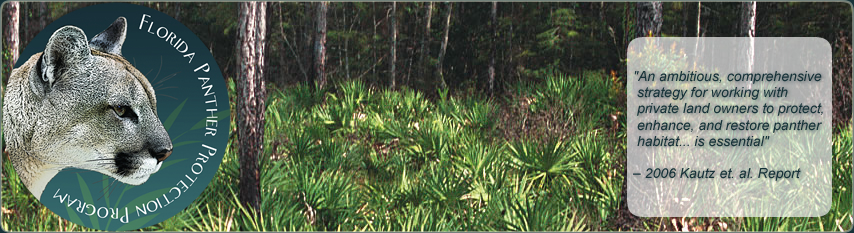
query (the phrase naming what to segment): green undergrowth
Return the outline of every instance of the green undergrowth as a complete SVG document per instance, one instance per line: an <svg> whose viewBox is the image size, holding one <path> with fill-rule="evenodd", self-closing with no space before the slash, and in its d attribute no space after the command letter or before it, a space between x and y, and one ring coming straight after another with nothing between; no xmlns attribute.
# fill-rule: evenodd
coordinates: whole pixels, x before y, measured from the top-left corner
<svg viewBox="0 0 854 233"><path fill-rule="evenodd" d="M148 231L519 231L563 231L668 230L668 219L628 217L623 191L625 176L625 110L618 97L624 90L617 78L600 72L587 72L576 77L553 72L541 72L534 80L513 85L505 96L495 97L455 94L443 90L428 94L404 87L398 90L375 88L358 81L340 81L325 89L305 84L268 89L264 144L260 167L262 204L258 213L240 204L236 137L232 137L218 173L209 186L191 206L165 222L142 229ZM770 230L834 231L851 228L851 130L850 126L834 136L833 205L829 214L820 218L768 218L700 219L700 222L724 222L729 230L747 231ZM61 219L39 204L19 181L4 156L3 173L3 228L9 230L87 231L91 230ZM234 97L234 84L230 81L230 92Z"/></svg>

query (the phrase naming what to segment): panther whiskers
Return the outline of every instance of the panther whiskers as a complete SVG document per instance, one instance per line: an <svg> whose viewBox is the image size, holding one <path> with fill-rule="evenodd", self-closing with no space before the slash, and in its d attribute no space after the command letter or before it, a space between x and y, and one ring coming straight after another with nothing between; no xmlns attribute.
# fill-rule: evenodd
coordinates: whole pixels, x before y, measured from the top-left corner
<svg viewBox="0 0 854 233"><path fill-rule="evenodd" d="M120 54L127 32L126 18L120 17L106 29L89 40L81 29L73 26L66 26L55 31L48 41L44 52L33 55L21 66L13 70L9 79L3 109L3 121L8 154L13 166L24 184L39 199L49 181L64 168L76 168L99 172L114 179L108 186L115 188L120 183L139 185L144 183L161 167L162 163L172 152L171 139L157 116L156 95L151 83ZM109 193L102 190L103 196Z"/></svg>

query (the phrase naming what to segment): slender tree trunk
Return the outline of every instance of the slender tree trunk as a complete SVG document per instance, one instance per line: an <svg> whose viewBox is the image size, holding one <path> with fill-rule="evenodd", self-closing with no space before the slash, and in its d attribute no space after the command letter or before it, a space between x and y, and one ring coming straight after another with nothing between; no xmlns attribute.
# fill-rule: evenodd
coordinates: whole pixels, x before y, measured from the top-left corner
<svg viewBox="0 0 854 233"><path fill-rule="evenodd" d="M406 73L403 77L402 81L398 85L406 86L410 84L411 75L412 75L413 64L416 58L416 56L418 44L417 40L413 39L408 39L409 45L406 47L404 55L401 60L405 60L407 62L406 69ZM418 17L416 12L412 17L417 26ZM411 6L417 6L417 3L411 3ZM413 37L414 37L416 33L412 33ZM404 16L404 25L406 21ZM397 29L398 33L400 32L400 29ZM407 29L404 27L404 31Z"/></svg>
<svg viewBox="0 0 854 233"><path fill-rule="evenodd" d="M44 11L46 7L43 7L42 4L47 4L43 2L26 2L22 5L26 5L26 12L24 12L23 16L25 23L22 28L24 32L20 41L29 43L27 42L33 39L43 28L44 18L43 16L46 14ZM23 49L27 47L22 46Z"/></svg>
<svg viewBox="0 0 854 233"><path fill-rule="evenodd" d="M260 210L260 183L259 158L263 152L263 142L265 115L264 113L266 96L263 75L264 54L266 26L265 24L266 12L265 2L240 2L239 7L239 34L238 45L239 79L237 83L238 94L237 103L239 124L238 129L240 169L240 192L239 197L246 206L253 208L256 212Z"/></svg>
<svg viewBox="0 0 854 233"><path fill-rule="evenodd" d="M176 12L174 17L176 21L181 22L182 10L182 5L184 5L180 2L175 2L175 12Z"/></svg>
<svg viewBox="0 0 854 233"><path fill-rule="evenodd" d="M740 72L753 72L754 68L754 43L755 31L756 9L757 2L753 1L754 2L745 2L741 3L740 22L739 29L739 36L748 38L743 44L742 53L742 57L739 62L739 63L743 65L743 70ZM747 87L749 90L752 86L752 82L747 82Z"/></svg>
<svg viewBox="0 0 854 233"><path fill-rule="evenodd" d="M372 12L373 19L372 23L373 25L373 36L370 41L370 44L375 48L377 47L377 29L378 25L376 15L377 14L376 7L377 3L375 2L373 3L372 4ZM377 54L377 49L373 49L370 51L372 51L373 61L378 64L379 60ZM376 66L378 65L374 65L370 68L371 70L372 74L375 78L377 76L376 71Z"/></svg>
<svg viewBox="0 0 854 233"><path fill-rule="evenodd" d="M39 2L39 29L35 31L33 37L36 35L47 26L48 22L49 13L48 11L47 2Z"/></svg>
<svg viewBox="0 0 854 233"><path fill-rule="evenodd" d="M345 39L344 44L344 57L345 63L344 61L345 72L347 80L351 78L350 74L349 63L349 36L348 39ZM343 11L343 19L344 21L343 25L348 28L348 34L352 32L352 27L348 26L347 19L347 11L346 7Z"/></svg>
<svg viewBox="0 0 854 233"><path fill-rule="evenodd" d="M20 25L19 34L19 48L26 48L29 40L29 23L30 17L28 17L30 10L30 4L26 3L20 4L19 2L19 27Z"/></svg>
<svg viewBox="0 0 854 233"><path fill-rule="evenodd" d="M280 34L283 40L280 45L279 65L280 69L285 69L288 65L285 59L286 57L286 50L290 48L289 44L287 41L287 34L284 33L284 23L282 15L283 14L282 7L283 2L278 2L276 5L278 10L279 22L278 22ZM287 78L291 76L287 74L290 72L280 71L280 76L276 80L276 86L283 87L287 82ZM299 64L299 56L296 60ZM299 68L302 69L301 64Z"/></svg>
<svg viewBox="0 0 854 233"><path fill-rule="evenodd" d="M429 56L428 46L431 30L431 25L433 6L433 2L428 2L426 7L425 26L425 30L423 34L422 34L420 51L422 56L419 56L418 67L419 65L419 74L420 78L425 78L426 71L428 70L426 60Z"/></svg>
<svg viewBox="0 0 854 233"><path fill-rule="evenodd" d="M702 13L701 9L702 5L700 1L697 4L697 10L696 31L696 35L697 39L696 39L694 48L693 52L694 56L694 60L693 64L696 69L696 67L697 63L701 56L702 55L698 54L698 50L701 38L700 39L701 33L700 35L701 27L701 13Z"/></svg>
<svg viewBox="0 0 854 233"><path fill-rule="evenodd" d="M697 13L696 36L699 37L700 37L701 25L701 16L702 12L701 7L702 9L702 4L703 3L699 2L697 4Z"/></svg>
<svg viewBox="0 0 854 233"><path fill-rule="evenodd" d="M327 57L326 51L327 27L327 14L329 2L318 2L315 22L316 28L315 33L315 43L314 47L315 53L315 71L316 79L320 88L326 87L327 79L325 69Z"/></svg>
<svg viewBox="0 0 854 233"><path fill-rule="evenodd" d="M447 10L444 21L445 21L445 26L442 43L440 51L438 58L437 70L440 78L441 83L441 88L447 88L447 84L445 80L443 69L444 58L446 51L448 43L449 32L453 3L448 1L447 6Z"/></svg>
<svg viewBox="0 0 854 233"><path fill-rule="evenodd" d="M14 66L17 60L19 53L18 51L19 47L19 37L18 33L19 27L19 13L20 3L16 1L12 1L7 3L4 12L7 17L4 27L3 37L5 38L5 43L10 54L8 59L3 61L4 66L2 73L8 74L3 77L0 77L0 95L4 95L4 88L6 80ZM2 122L2 116L0 116L0 122ZM2 151L1 147L0 151Z"/></svg>
<svg viewBox="0 0 854 233"><path fill-rule="evenodd" d="M497 2L492 2L491 15L492 22L491 23L493 34L491 41L491 49L490 62L488 70L488 89L490 94L494 94L495 70L495 61L497 46L498 29L497 14Z"/></svg>
<svg viewBox="0 0 854 233"><path fill-rule="evenodd" d="M660 37L661 33L661 28L663 21L662 6L662 2L638 2L636 12L637 16L637 24L636 37L645 37L649 36L656 37Z"/></svg>
<svg viewBox="0 0 854 233"><path fill-rule="evenodd" d="M507 77L506 80L510 80L511 78L515 77L514 63L513 56L513 45L514 27L514 23L515 3L509 2L503 5L509 5L510 9L509 14L510 18L508 31L506 36L507 38L507 48L503 51L505 51L505 62L503 66L504 73Z"/></svg>
<svg viewBox="0 0 854 233"><path fill-rule="evenodd" d="M308 63L306 68L309 69L306 82L311 82L316 80L316 74L314 70L315 65L314 63L315 59L314 55L315 55L313 48L314 44L315 29L313 20L314 18L313 16L316 10L313 6L318 3L308 2L304 2L304 15L305 13L304 22L303 48L302 51L303 57Z"/></svg>
<svg viewBox="0 0 854 233"><path fill-rule="evenodd" d="M754 41L755 33L756 7L757 3L755 1L751 2L741 2L739 30L739 36L748 38L742 43L740 51L742 53L737 61L741 69L737 72L745 72L750 73L754 71ZM752 89L752 82L746 82L746 89ZM744 121L750 120L750 114L744 116Z"/></svg>
<svg viewBox="0 0 854 233"><path fill-rule="evenodd" d="M389 23L390 23L389 27L390 45L390 61L389 59L390 69L389 73L390 81L390 86L393 90L396 86L396 76L395 78L396 70L396 61L397 55L396 57L397 33L397 28L395 20L396 10L396 2L392 2L391 10L389 18Z"/></svg>
<svg viewBox="0 0 854 233"><path fill-rule="evenodd" d="M5 41L11 56L8 62L4 62L10 67L9 71L11 71L11 67L13 67L19 55L19 31L19 15L20 3L16 1L10 1L6 6L5 11L7 16L8 16L4 30Z"/></svg>
<svg viewBox="0 0 854 233"><path fill-rule="evenodd" d="M681 2L683 3L679 3L682 7L681 14L682 12L682 16L681 35L683 37L687 37L688 35L688 16L689 10L687 6L689 4L686 2Z"/></svg>
<svg viewBox="0 0 854 233"><path fill-rule="evenodd" d="M745 72L752 72L754 67L754 45L755 29L756 11L756 7L757 3L755 2L745 2L741 3L740 25L739 36L749 38L744 45L743 54L742 64L744 64Z"/></svg>

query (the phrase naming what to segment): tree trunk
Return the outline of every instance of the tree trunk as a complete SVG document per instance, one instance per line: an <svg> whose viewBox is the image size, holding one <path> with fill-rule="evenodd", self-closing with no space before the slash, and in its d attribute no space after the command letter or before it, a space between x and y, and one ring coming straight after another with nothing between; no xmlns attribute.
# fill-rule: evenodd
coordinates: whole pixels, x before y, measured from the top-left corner
<svg viewBox="0 0 854 233"><path fill-rule="evenodd" d="M425 26L425 30L422 36L420 49L421 55L418 62L419 70L419 77L424 79L427 69L426 58L430 57L427 44L429 43L428 39L430 38L431 29L431 25L433 6L433 2L428 2L426 7Z"/></svg>
<svg viewBox="0 0 854 233"><path fill-rule="evenodd" d="M745 66L743 72L752 72L754 67L754 43L755 31L756 9L756 1L752 2L745 2L741 3L740 23L739 28L739 37L747 37L748 39L744 45L742 62L739 62Z"/></svg>
<svg viewBox="0 0 854 233"><path fill-rule="evenodd" d="M491 24L493 35L491 41L491 53L490 57L491 57L489 66L488 71L488 89L490 94L494 94L495 70L495 61L498 39L497 41L498 33L497 10L497 2L492 2L491 15L492 20Z"/></svg>
<svg viewBox="0 0 854 233"><path fill-rule="evenodd" d="M348 80L352 77L350 76L349 59L349 38L346 38L344 42L344 63L346 78ZM348 34L352 34L352 26L348 26L347 19L347 10L348 9L344 8L343 13L343 17L344 24L343 22L344 27L348 28Z"/></svg>
<svg viewBox="0 0 854 233"><path fill-rule="evenodd" d="M34 31L33 38L42 30L47 26L48 22L48 17L49 13L48 11L47 2L39 2L39 26L38 30Z"/></svg>
<svg viewBox="0 0 854 233"><path fill-rule="evenodd" d="M636 11L637 23L636 37L660 37L661 33L661 28L663 21L662 6L662 2L638 2Z"/></svg>
<svg viewBox="0 0 854 233"><path fill-rule="evenodd" d="M504 4L506 7L508 4L510 9L508 14L510 19L509 22L509 27L507 32L505 36L507 41L507 46L504 50L505 54L505 61L502 67L505 75L505 80L510 80L515 78L514 62L513 57L513 47L514 25L515 3L509 2Z"/></svg>
<svg viewBox="0 0 854 233"><path fill-rule="evenodd" d="M19 2L19 27L20 25L19 34L19 38L18 42L20 48L26 48L29 39L28 35L29 33L28 29L29 29L29 20L28 14L29 16L30 7L28 3L20 4Z"/></svg>
<svg viewBox="0 0 854 233"><path fill-rule="evenodd" d="M739 29L739 36L748 38L743 42L741 44L741 52L740 59L737 59L738 65L741 69L737 71L751 73L754 71L754 43L755 31L756 9L756 1L752 2L745 2L741 3ZM752 89L752 82L746 82L746 89ZM744 116L744 121L750 121L750 114Z"/></svg>
<svg viewBox="0 0 854 233"><path fill-rule="evenodd" d="M174 17L176 21L181 22L182 10L182 5L184 5L180 2L175 2L175 12L176 12Z"/></svg>
<svg viewBox="0 0 854 233"><path fill-rule="evenodd" d="M689 10L687 6L689 4L686 2L680 2L681 6L682 10L681 9L682 18L681 33L681 37L688 37L688 16Z"/></svg>
<svg viewBox="0 0 854 233"><path fill-rule="evenodd" d="M396 10L396 2L392 2L391 12L390 13L389 20L390 26L389 24L390 44L390 61L389 59L390 69L389 73L390 81L390 86L393 90L396 86L396 78L395 76L396 72L396 68L395 64L397 59L396 53L397 37L397 28L395 20Z"/></svg>
<svg viewBox="0 0 854 233"><path fill-rule="evenodd" d="M447 49L449 33L450 23L451 16L453 4L452 2L447 2L447 10L445 18L445 27L444 31L442 44L438 58L437 70L440 78L441 84L441 88L445 89L447 86L444 75L443 68L444 57Z"/></svg>
<svg viewBox="0 0 854 233"><path fill-rule="evenodd" d="M312 6L317 3L308 2L304 2L304 15L305 13L304 21L305 25L304 26L302 54L304 59L308 60L307 69L309 70L306 82L310 82L316 79L316 74L313 69L315 66L314 61L315 61L313 48L314 44L315 29L313 19L314 19L313 14L317 9Z"/></svg>
<svg viewBox="0 0 854 233"><path fill-rule="evenodd" d="M702 14L701 7L702 7L701 2L698 2L697 12L696 29L696 39L694 48L693 53L694 54L693 59L693 66L695 69L698 62L700 58L701 60L701 54L698 53L698 49L700 44L701 37L700 39L701 33L700 35L701 27L701 12Z"/></svg>
<svg viewBox="0 0 854 233"><path fill-rule="evenodd" d="M20 3L16 1L12 1L7 3L4 12L8 17L4 26L4 30L3 35L5 39L5 43L10 55L7 60L4 60L5 67L3 67L3 73L10 74L17 60L19 54L18 50L19 46L19 37L18 33L19 25L19 13ZM4 95L3 88L7 80L5 80L8 75L4 77L0 77L0 95ZM0 122L2 122L1 118ZM2 151L1 147L0 151Z"/></svg>
<svg viewBox="0 0 854 233"><path fill-rule="evenodd" d="M282 7L283 2L278 2L277 6L278 10L279 22L278 22L280 34L282 38L282 43L280 46L280 50L279 61L279 65L280 69L284 69L289 66L285 59L286 57L286 50L290 49L290 45L287 41L287 35L284 31L284 23L282 15L283 14ZM289 75L285 72L280 71L280 76L275 80L277 80L275 84L279 87L283 87L288 81ZM300 62L299 56L294 54L300 70L305 74L304 70Z"/></svg>
<svg viewBox="0 0 854 233"><path fill-rule="evenodd" d="M6 6L5 11L7 16L8 16L4 30L5 41L11 56L8 61L4 62L8 66L10 71L16 62L19 55L19 31L19 15L20 3L16 1L10 1Z"/></svg>
<svg viewBox="0 0 854 233"><path fill-rule="evenodd" d="M239 144L240 178L239 184L240 190L239 197L242 203L249 207L253 208L256 213L260 210L260 183L259 158L263 152L263 141L265 118L265 100L266 96L263 75L264 54L266 26L265 21L266 11L265 2L240 2L239 7L239 28L238 43L239 80L237 80L238 135Z"/></svg>
<svg viewBox="0 0 854 233"><path fill-rule="evenodd" d="M374 2L371 4L372 8L371 14L373 17L373 22L372 20L373 28L373 36L370 41L370 45L375 48L378 47L377 44L377 29L378 25L377 20L377 13L376 6L377 4L378 3ZM375 64L376 65L371 66L371 68L372 76L376 77L377 75L376 68L377 64L379 61L377 54L377 49L371 49L371 51L373 59L372 59Z"/></svg>
<svg viewBox="0 0 854 233"><path fill-rule="evenodd" d="M315 24L316 28L315 33L314 55L315 73L318 85L321 89L326 86L327 81L325 69L327 57L326 53L327 25L327 15L329 2L317 2L317 8Z"/></svg>
<svg viewBox="0 0 854 233"><path fill-rule="evenodd" d="M702 10L701 12L702 3L700 2L698 2L697 12L696 37L700 37L701 25L701 16Z"/></svg>

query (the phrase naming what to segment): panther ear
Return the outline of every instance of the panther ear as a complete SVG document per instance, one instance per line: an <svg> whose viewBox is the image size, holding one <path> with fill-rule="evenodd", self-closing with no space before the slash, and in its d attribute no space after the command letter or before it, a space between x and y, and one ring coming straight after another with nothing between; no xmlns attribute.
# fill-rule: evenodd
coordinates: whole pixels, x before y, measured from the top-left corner
<svg viewBox="0 0 854 233"><path fill-rule="evenodd" d="M100 51L116 55L121 55L121 51L122 45L126 37L126 29L127 25L125 17L120 17L115 21L105 30L94 37L92 39L89 44L92 48Z"/></svg>
<svg viewBox="0 0 854 233"><path fill-rule="evenodd" d="M40 96L50 90L57 78L61 77L68 68L86 60L91 56L91 52L87 42L86 36L82 30L73 26L66 26L55 31L47 42L45 50L38 63L36 71L41 72L36 75L31 75L30 85L33 92Z"/></svg>

